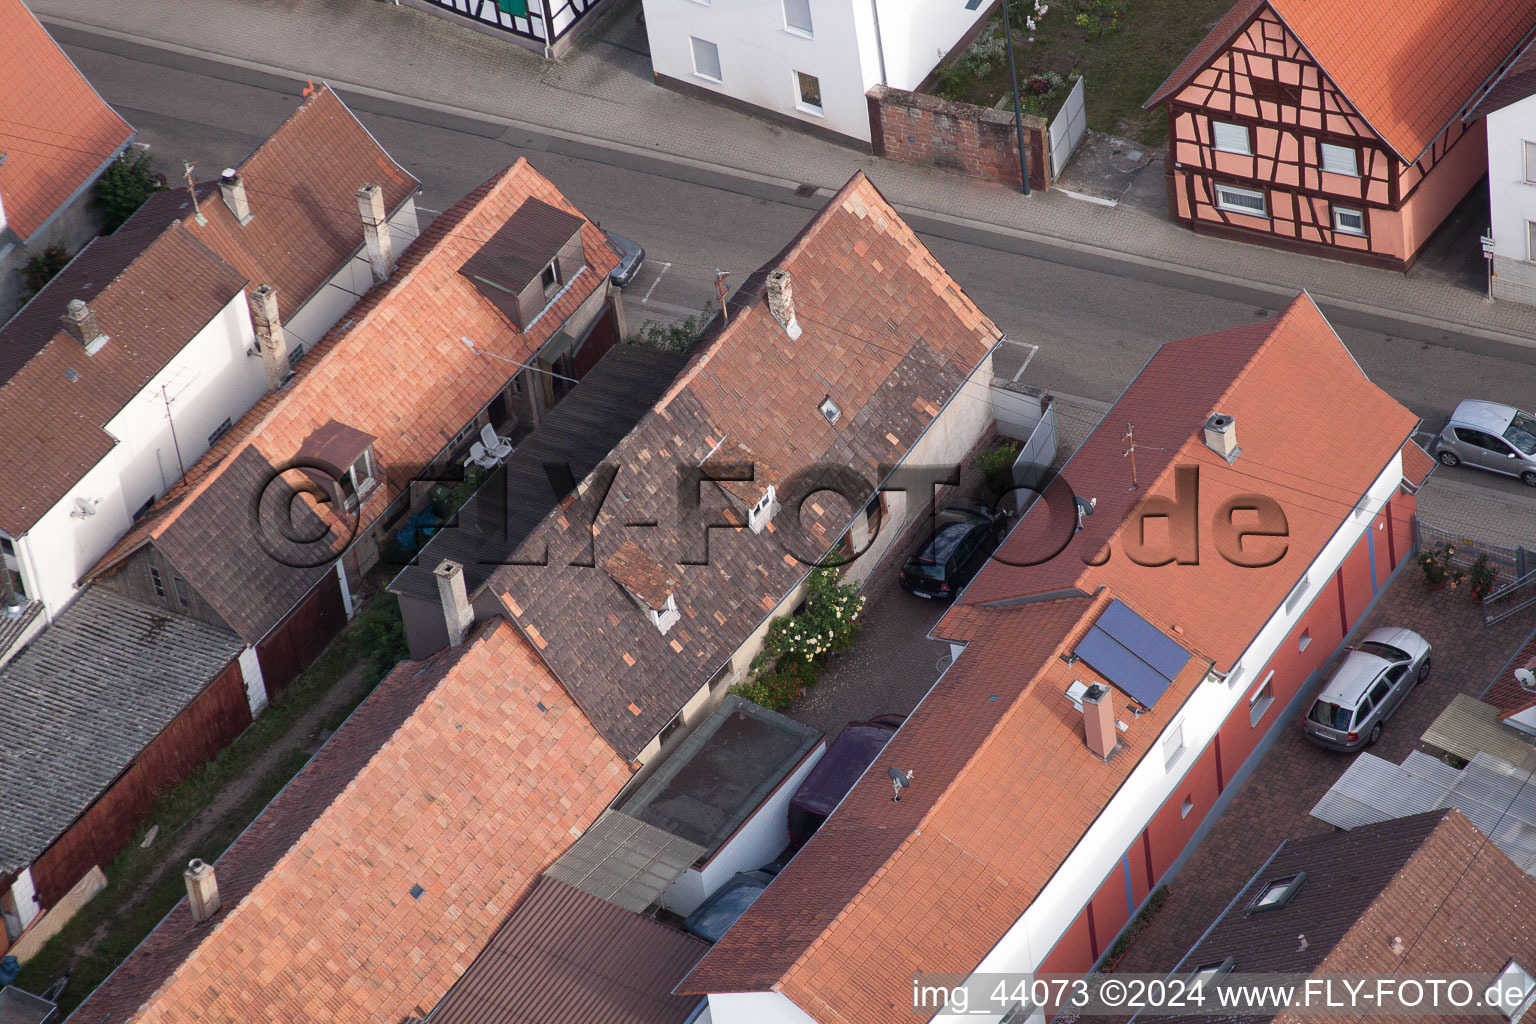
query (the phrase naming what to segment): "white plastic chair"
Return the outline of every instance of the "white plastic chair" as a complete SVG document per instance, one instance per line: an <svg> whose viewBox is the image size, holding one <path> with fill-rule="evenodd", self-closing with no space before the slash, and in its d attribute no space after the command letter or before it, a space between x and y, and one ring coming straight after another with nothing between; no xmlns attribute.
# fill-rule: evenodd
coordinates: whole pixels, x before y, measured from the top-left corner
<svg viewBox="0 0 1536 1024"><path fill-rule="evenodd" d="M514 449L512 444L508 438L498 436L491 425L487 423L481 428L480 435L481 442L484 446L486 454L499 463L512 453Z"/></svg>
<svg viewBox="0 0 1536 1024"><path fill-rule="evenodd" d="M481 442L477 441L472 443L467 461L487 471L493 471L499 466L500 460L490 456Z"/></svg>

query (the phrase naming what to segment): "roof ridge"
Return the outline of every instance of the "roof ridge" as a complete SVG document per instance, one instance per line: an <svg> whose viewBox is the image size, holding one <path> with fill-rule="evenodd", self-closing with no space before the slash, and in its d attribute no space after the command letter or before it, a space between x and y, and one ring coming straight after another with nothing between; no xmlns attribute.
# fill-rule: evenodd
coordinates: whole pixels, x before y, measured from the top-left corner
<svg viewBox="0 0 1536 1024"><path fill-rule="evenodd" d="M255 439L293 393L333 356L344 340L370 320L385 300L409 283L437 250L438 243L451 236L455 228L508 183L527 160L522 156L512 165L493 176L439 216L405 250L413 255L410 265L369 290L349 308L353 312L366 305L367 309L326 333L310 351L307 365L301 361L292 381L282 391L265 393L230 429L236 440L221 453L217 447L208 450L178 482L185 485L178 493L174 487L161 501L166 501L176 494L176 500L147 532L144 541L162 536L192 501L202 494L219 477L215 470L254 445ZM276 394L278 401L266 401ZM121 552L118 561L130 551Z"/></svg>

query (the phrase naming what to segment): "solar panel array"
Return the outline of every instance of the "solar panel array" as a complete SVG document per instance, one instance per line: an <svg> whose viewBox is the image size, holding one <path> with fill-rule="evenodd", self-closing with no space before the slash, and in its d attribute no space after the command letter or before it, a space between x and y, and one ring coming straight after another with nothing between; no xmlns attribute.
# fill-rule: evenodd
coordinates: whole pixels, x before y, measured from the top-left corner
<svg viewBox="0 0 1536 1024"><path fill-rule="evenodd" d="M1113 684L1142 705L1151 708L1191 658L1187 651L1119 600L1112 601L1076 648L1075 653Z"/></svg>

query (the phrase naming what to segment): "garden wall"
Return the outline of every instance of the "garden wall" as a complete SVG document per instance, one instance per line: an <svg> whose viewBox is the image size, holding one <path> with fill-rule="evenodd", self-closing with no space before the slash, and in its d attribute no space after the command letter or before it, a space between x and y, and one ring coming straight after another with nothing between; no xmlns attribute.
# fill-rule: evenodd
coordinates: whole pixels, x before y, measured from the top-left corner
<svg viewBox="0 0 1536 1024"><path fill-rule="evenodd" d="M982 179L1016 185L1021 182L1013 117L1007 112L878 85L868 92L873 154L916 165L956 170ZM1042 118L1027 114L1022 117L1031 188L1049 188L1048 123Z"/></svg>

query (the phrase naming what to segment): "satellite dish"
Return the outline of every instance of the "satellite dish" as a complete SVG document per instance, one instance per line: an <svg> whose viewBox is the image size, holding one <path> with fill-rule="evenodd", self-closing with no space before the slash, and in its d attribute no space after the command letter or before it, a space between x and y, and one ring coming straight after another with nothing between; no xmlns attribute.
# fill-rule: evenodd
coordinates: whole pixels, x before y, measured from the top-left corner
<svg viewBox="0 0 1536 1024"><path fill-rule="evenodd" d="M1515 679L1523 689L1530 691L1536 691L1536 674L1529 668L1519 668L1514 671Z"/></svg>
<svg viewBox="0 0 1536 1024"><path fill-rule="evenodd" d="M905 773L891 766L888 770L888 775L892 782L894 791L893 802L899 802L901 790L910 786L911 780L915 775L915 770L908 769Z"/></svg>
<svg viewBox="0 0 1536 1024"><path fill-rule="evenodd" d="M95 515L95 507L93 503L81 497L75 497L74 502L77 511L81 517L88 517Z"/></svg>

